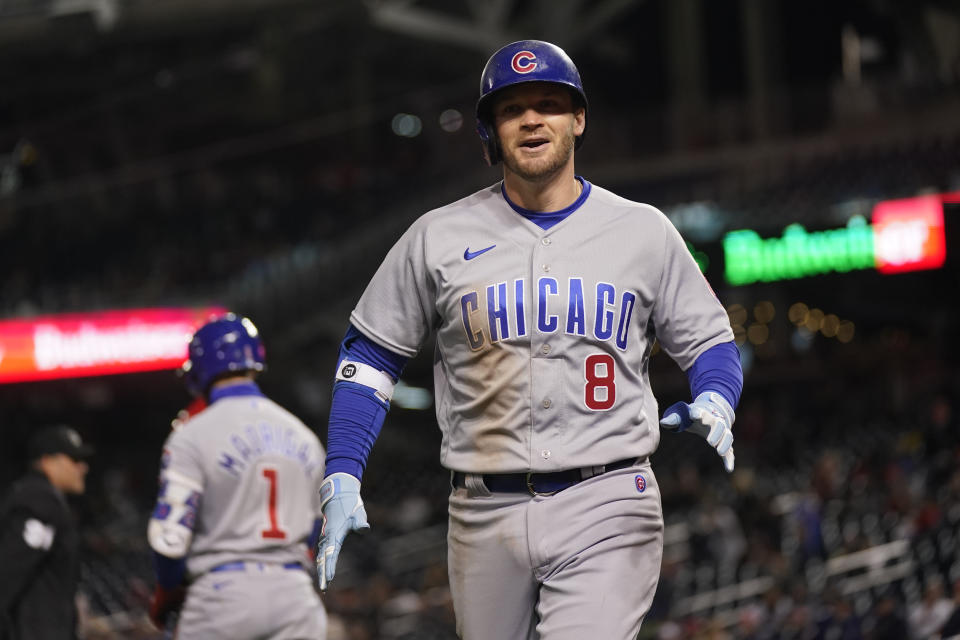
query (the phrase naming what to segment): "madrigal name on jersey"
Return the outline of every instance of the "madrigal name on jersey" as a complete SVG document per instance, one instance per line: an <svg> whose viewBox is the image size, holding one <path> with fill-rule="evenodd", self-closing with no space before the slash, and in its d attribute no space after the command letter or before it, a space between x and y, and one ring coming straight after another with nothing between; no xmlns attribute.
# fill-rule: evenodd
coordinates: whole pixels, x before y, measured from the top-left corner
<svg viewBox="0 0 960 640"><path fill-rule="evenodd" d="M229 438L230 447L219 452L216 459L220 468L235 476L239 477L245 470L248 464L255 462L260 457L267 454L280 455L299 462L306 476L310 478L321 461L312 455L310 443L304 439L292 428L263 423L256 426L248 425L239 432L232 433Z"/></svg>
<svg viewBox="0 0 960 640"><path fill-rule="evenodd" d="M636 302L636 294L630 291L618 291L613 284L602 282L586 286L581 277L572 277L563 282L553 277L540 277L532 288L533 314L528 318L526 311L528 282L524 277L508 282L491 283L480 290L463 293L460 298L461 319L467 342L472 350L478 351L488 344L525 337L532 331L547 335L562 332L569 335L591 337L598 341L613 342L619 350L626 351L628 344L628 328Z"/></svg>

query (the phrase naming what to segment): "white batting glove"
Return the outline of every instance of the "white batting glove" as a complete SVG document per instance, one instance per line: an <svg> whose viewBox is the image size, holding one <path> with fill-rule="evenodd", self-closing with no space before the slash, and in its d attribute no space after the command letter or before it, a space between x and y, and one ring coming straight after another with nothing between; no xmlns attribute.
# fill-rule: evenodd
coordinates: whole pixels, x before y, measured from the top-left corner
<svg viewBox="0 0 960 640"><path fill-rule="evenodd" d="M700 394L691 404L678 402L667 409L659 422L662 427L676 432L689 431L703 437L710 445L714 447L722 458L727 472L733 472L735 459L732 445L734 438L731 430L735 417L734 411L727 401L718 393L708 391Z"/></svg>
<svg viewBox="0 0 960 640"><path fill-rule="evenodd" d="M360 492L360 481L355 477L346 473L333 473L325 479L320 488L323 525L318 546L317 565L321 591L325 591L334 577L338 556L345 538L350 531L370 528Z"/></svg>

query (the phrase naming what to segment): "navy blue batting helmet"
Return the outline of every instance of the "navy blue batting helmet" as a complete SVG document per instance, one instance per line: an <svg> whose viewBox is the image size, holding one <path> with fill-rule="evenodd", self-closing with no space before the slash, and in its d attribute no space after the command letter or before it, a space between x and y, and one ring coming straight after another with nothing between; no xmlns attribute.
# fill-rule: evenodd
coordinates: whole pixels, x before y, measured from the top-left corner
<svg viewBox="0 0 960 640"><path fill-rule="evenodd" d="M181 370L188 389L195 395L205 395L214 381L231 374L239 374L250 371L259 372L265 370L265 350L255 326L248 318L229 313L205 324L194 333L188 347L188 358L183 364Z"/></svg>
<svg viewBox="0 0 960 640"><path fill-rule="evenodd" d="M493 122L492 105L494 95L503 88L522 83L535 82L548 82L566 86L572 93L578 106L587 107L587 100L578 70L568 55L559 47L548 42L536 40L522 40L504 46L493 54L486 64L481 76L481 94L476 106L477 130L482 142L484 155L488 164L494 165L502 158ZM576 138L576 149L582 144L583 135Z"/></svg>

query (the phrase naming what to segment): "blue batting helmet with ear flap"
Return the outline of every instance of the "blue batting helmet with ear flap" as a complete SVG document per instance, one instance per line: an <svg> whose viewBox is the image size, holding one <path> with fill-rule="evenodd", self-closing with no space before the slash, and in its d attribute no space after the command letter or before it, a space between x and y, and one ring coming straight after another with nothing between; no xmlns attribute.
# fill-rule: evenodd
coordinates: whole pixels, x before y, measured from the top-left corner
<svg viewBox="0 0 960 640"><path fill-rule="evenodd" d="M181 367L181 373L190 392L196 395L206 395L211 384L216 380L231 374L240 374L251 371L258 372L265 370L265 350L256 327L248 318L229 313L205 324L193 334L188 347L188 358Z"/></svg>
<svg viewBox="0 0 960 640"><path fill-rule="evenodd" d="M500 90L506 87L526 82L548 82L566 86L574 96L576 106L587 109L587 100L578 70L567 54L559 47L548 42L536 40L523 40L506 45L493 54L486 64L481 77L481 95L476 106L477 130L482 142L484 157L490 166L502 159L494 125L492 111L493 96ZM582 133L576 140L575 148L580 148L583 137Z"/></svg>

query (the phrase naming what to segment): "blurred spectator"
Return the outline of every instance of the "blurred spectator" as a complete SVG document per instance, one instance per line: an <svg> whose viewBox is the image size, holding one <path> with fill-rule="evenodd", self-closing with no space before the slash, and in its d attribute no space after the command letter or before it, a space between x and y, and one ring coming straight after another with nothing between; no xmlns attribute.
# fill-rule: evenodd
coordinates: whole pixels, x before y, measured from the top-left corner
<svg viewBox="0 0 960 640"><path fill-rule="evenodd" d="M661 566L660 581L647 617L654 620L668 620L671 607L676 597L677 579L680 568L680 561L665 554ZM661 634L671 632L668 630L661 630Z"/></svg>
<svg viewBox="0 0 960 640"><path fill-rule="evenodd" d="M925 425L924 438L930 470L930 486L938 487L946 483L956 467L955 459L960 433L954 416L953 407L949 397L944 394L938 394L931 402L929 408L929 422Z"/></svg>
<svg viewBox="0 0 960 640"><path fill-rule="evenodd" d="M953 584L953 611L941 629L941 639L948 640L955 638L960 637L960 579L956 579Z"/></svg>
<svg viewBox="0 0 960 640"><path fill-rule="evenodd" d="M797 563L800 568L804 567L810 560L826 558L826 548L822 533L822 502L819 496L814 492L809 492L798 500L793 514L793 524L799 544Z"/></svg>
<svg viewBox="0 0 960 640"><path fill-rule="evenodd" d="M888 590L878 600L873 609L872 629L867 633L868 640L901 640L909 637L906 621L902 613L898 608L897 600L892 592Z"/></svg>
<svg viewBox="0 0 960 640"><path fill-rule="evenodd" d="M781 628L772 630L772 635L767 637L778 640L810 640L816 636L816 630L812 620L811 609L805 605L796 606L789 612L784 620Z"/></svg>
<svg viewBox="0 0 960 640"><path fill-rule="evenodd" d="M909 612L908 620L912 636L916 640L926 640L930 638L936 638L954 609L954 603L944 596L943 581L936 577L929 580L925 588L922 600L913 604Z"/></svg>
<svg viewBox="0 0 960 640"><path fill-rule="evenodd" d="M819 621L817 634L814 636L815 640L862 640L863 636L861 621L854 611L851 601L847 597L840 595L834 595L829 598L826 608L826 616Z"/></svg>
<svg viewBox="0 0 960 640"><path fill-rule="evenodd" d="M694 511L691 536L695 535L704 541L703 545L709 553L711 559L717 568L718 582L721 586L735 581L735 571L746 550L746 541L736 512L727 504L720 502L714 494L708 491L701 498L701 506Z"/></svg>
<svg viewBox="0 0 960 640"><path fill-rule="evenodd" d="M736 469L731 481L736 491L736 501L734 509L748 538L747 545L747 550L760 545L765 549L773 549L778 547L781 539L780 523L778 518L771 510L769 495L761 494L761 490L769 490L758 486L756 473L753 468Z"/></svg>
<svg viewBox="0 0 960 640"><path fill-rule="evenodd" d="M658 628L656 640L680 640L683 636L683 627L675 621L667 620Z"/></svg>
<svg viewBox="0 0 960 640"><path fill-rule="evenodd" d="M737 637L743 640L763 640L768 637L763 627L764 621L763 614L759 607L747 606L738 613L736 632Z"/></svg>
<svg viewBox="0 0 960 640"><path fill-rule="evenodd" d="M0 506L0 564L3 568L3 578L0 582L0 637L4 640L58 640L71 639L77 636L78 615L76 600L80 574L79 537L75 518L65 498L66 494L80 495L85 491L85 478L89 468L86 461L94 450L84 443L78 433L69 427L58 426L41 429L29 441L28 452L31 468L13 487Z"/></svg>
<svg viewBox="0 0 960 640"><path fill-rule="evenodd" d="M714 619L709 622L693 636L694 640L733 640L733 636L727 631L719 621Z"/></svg>
<svg viewBox="0 0 960 640"><path fill-rule="evenodd" d="M763 640L775 638L778 631L793 607L792 599L784 594L780 585L774 583L763 595L760 601L745 607L739 621L740 630L737 637L753 640Z"/></svg>

